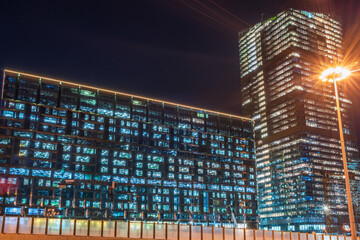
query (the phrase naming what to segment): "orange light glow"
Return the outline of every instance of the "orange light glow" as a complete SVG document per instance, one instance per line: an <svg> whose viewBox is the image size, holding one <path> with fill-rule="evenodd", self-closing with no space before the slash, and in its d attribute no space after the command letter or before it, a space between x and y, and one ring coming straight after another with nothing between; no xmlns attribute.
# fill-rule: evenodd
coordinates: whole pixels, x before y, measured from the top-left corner
<svg viewBox="0 0 360 240"><path fill-rule="evenodd" d="M328 82L339 81L344 79L350 76L350 71L347 69L343 67L338 66L338 67L326 69L326 70L322 72L321 76L319 77L320 79L321 80L325 82L328 81Z"/></svg>

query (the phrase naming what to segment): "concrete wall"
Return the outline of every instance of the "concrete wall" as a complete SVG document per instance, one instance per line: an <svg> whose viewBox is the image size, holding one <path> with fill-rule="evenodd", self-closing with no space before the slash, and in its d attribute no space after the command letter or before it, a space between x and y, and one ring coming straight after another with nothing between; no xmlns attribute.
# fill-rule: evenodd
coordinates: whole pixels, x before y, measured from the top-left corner
<svg viewBox="0 0 360 240"><path fill-rule="evenodd" d="M89 238L92 240L115 240L113 239L120 240L125 240L124 238L101 237L90 237L72 236L68 236L48 235L38 235L20 234L0 234L0 239L3 240L59 240L89 240ZM139 239L130 238L126 238L126 240L139 240Z"/></svg>

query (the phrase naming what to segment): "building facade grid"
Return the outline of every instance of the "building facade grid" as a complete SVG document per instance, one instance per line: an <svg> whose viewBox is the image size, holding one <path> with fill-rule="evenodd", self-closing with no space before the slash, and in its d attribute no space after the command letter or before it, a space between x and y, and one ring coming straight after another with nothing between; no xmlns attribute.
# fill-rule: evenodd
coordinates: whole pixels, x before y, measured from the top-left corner
<svg viewBox="0 0 360 240"><path fill-rule="evenodd" d="M342 29L339 21L329 16L318 13L289 9L240 33L239 38L239 49L243 113L255 120L254 130L257 148L256 157L260 225L262 229L289 231L318 232L330 232L341 233L345 232L349 223L343 175L343 169L335 103L333 84L319 81L321 67L327 67L341 62L343 49ZM339 90L341 94L341 107L348 159L349 164L358 162L358 150L353 128L352 103L345 93L344 84L340 83ZM356 190L352 193L356 197Z"/></svg>
<svg viewBox="0 0 360 240"><path fill-rule="evenodd" d="M101 218L108 217L127 220L131 219L144 220L214 223L229 222L245 223L251 227L256 227L255 154L251 119L196 108L72 83L5 70L2 92L0 134L0 201L1 211L6 214L17 214Z"/></svg>

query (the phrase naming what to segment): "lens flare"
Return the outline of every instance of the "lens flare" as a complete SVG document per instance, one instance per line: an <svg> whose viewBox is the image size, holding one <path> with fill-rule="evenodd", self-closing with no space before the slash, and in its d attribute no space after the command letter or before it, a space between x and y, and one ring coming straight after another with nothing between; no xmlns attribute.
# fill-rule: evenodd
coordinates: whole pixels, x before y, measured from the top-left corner
<svg viewBox="0 0 360 240"><path fill-rule="evenodd" d="M319 78L323 81L326 82L326 81L333 82L335 79L335 81L339 81L344 79L350 76L350 71L346 68L338 66L334 68L329 68L322 72L322 73Z"/></svg>

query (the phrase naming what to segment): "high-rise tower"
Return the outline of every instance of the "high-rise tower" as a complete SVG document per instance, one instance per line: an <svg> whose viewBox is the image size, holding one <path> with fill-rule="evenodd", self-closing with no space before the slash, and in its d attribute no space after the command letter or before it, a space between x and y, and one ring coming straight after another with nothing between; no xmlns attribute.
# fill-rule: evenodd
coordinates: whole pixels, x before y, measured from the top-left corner
<svg viewBox="0 0 360 240"><path fill-rule="evenodd" d="M257 145L256 161L257 169L260 227L265 229L313 232L340 232L346 229L349 222L339 136L336 113L333 83L319 82L319 75L322 66L339 63L342 59L343 43L341 24L336 20L324 14L289 9L240 33L239 40L239 48L243 113L255 119L255 134ZM339 86L344 131L346 142L348 162L356 161L358 153L352 125L351 101L344 95L344 83Z"/></svg>

